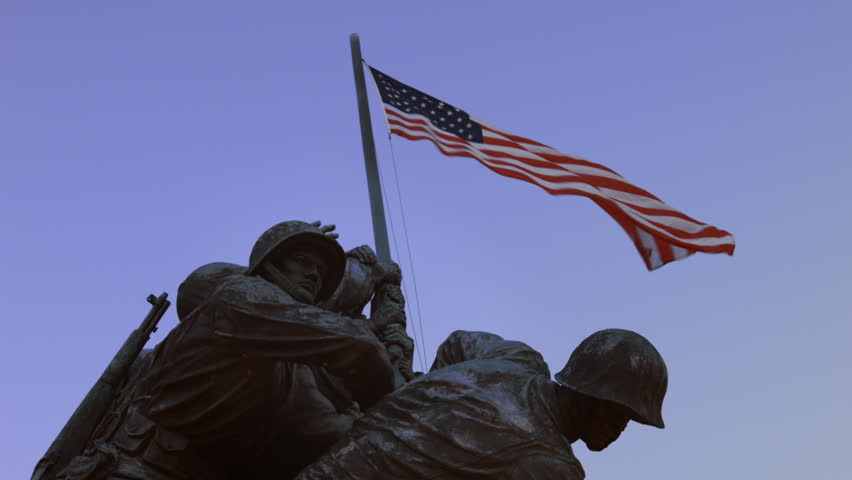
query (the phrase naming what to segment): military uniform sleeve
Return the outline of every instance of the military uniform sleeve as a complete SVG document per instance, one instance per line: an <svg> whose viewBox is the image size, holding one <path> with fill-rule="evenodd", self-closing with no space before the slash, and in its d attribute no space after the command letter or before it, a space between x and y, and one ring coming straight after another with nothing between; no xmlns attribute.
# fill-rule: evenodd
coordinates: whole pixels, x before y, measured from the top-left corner
<svg viewBox="0 0 852 480"><path fill-rule="evenodd" d="M370 404L393 389L393 371L385 348L373 334L365 321L351 318L295 301L277 287L258 277L240 275L226 279L203 307L209 310L213 336L238 349L247 356L320 365L342 378L358 378L352 390L359 402Z"/></svg>
<svg viewBox="0 0 852 480"><path fill-rule="evenodd" d="M495 478L502 480L539 480L548 479L571 480L583 480L585 476L583 469L576 460L570 460L556 456L540 455L526 457L517 462L514 466L503 474Z"/></svg>
<svg viewBox="0 0 852 480"><path fill-rule="evenodd" d="M501 359L514 362L539 373L550 376L549 369L539 353L524 343L516 341L508 341L497 335L484 332L474 332L458 330L452 333L441 345L438 349L435 360L430 370L431 371L451 365L471 360Z"/></svg>

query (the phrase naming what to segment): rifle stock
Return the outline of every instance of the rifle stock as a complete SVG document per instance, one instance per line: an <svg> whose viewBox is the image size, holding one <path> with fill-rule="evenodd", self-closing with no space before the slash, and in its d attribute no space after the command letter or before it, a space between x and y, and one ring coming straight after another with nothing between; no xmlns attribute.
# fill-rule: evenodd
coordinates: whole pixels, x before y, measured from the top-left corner
<svg viewBox="0 0 852 480"><path fill-rule="evenodd" d="M167 300L168 293L164 293L157 297L149 295L146 300L153 305L139 327L130 334L104 371L79 405L36 466L30 480L53 480L62 468L75 456L82 453L101 419L106 412L115 396L117 389L126 376L130 367L144 347L171 302Z"/></svg>

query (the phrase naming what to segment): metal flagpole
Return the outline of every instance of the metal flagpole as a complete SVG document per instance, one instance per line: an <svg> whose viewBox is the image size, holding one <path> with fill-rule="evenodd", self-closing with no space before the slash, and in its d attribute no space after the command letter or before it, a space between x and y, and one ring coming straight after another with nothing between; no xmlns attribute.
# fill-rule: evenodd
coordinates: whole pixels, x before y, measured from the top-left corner
<svg viewBox="0 0 852 480"><path fill-rule="evenodd" d="M359 36L353 32L350 37L352 60L356 88L361 130L362 142L367 178L375 243L377 256L381 259L387 261L391 260L386 223L374 142L369 110L368 98L366 90Z"/></svg>
<svg viewBox="0 0 852 480"><path fill-rule="evenodd" d="M353 32L350 37L350 42L360 121L362 141L370 202L376 251L378 258L385 261L391 261L386 221L378 168L367 95L359 35ZM402 352L399 346L391 345L388 349L390 353L401 357ZM421 324L421 337L423 333Z"/></svg>
<svg viewBox="0 0 852 480"><path fill-rule="evenodd" d="M350 37L353 67L355 79L363 148L367 178L377 256L380 260L391 261L390 250L378 169L367 95L361 55L360 42L358 35L353 33ZM397 345L389 345L388 352L399 361L404 357L401 347ZM402 377L398 369L396 369L398 385L404 384L407 380ZM377 296L383 295L379 292L375 292Z"/></svg>

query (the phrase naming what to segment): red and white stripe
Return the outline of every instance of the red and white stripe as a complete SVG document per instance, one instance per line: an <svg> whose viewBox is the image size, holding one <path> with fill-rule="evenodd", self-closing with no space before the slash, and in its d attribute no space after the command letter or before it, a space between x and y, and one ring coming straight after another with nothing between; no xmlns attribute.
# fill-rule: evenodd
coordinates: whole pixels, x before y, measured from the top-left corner
<svg viewBox="0 0 852 480"><path fill-rule="evenodd" d="M535 184L553 195L580 195L592 199L618 222L631 238L649 270L653 270L669 262L686 257L696 252L734 254L734 237L728 232L698 221L667 205L650 193L630 183L613 170L596 163L559 152L541 143L514 135L480 121L471 119L482 125L483 143L470 142L437 128L425 116L403 112L389 104L383 104L390 132L410 140L431 140L442 153L449 156L461 156L473 158L497 174Z"/></svg>

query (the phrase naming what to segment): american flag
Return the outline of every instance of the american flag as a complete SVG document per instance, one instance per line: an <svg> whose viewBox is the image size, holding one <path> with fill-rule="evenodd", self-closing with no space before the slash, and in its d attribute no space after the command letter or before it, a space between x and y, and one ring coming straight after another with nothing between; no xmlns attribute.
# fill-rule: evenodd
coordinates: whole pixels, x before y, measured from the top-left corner
<svg viewBox="0 0 852 480"><path fill-rule="evenodd" d="M560 152L538 142L512 134L473 118L464 111L402 83L374 68L369 67L381 97L390 133L412 140L430 139L444 155L472 157L491 170L501 175L535 184L553 195L578 195L590 198L618 222L632 240L649 271L666 264L697 252L734 254L734 237L728 232L698 221L669 206L650 193L630 183L615 171L596 163Z"/></svg>

